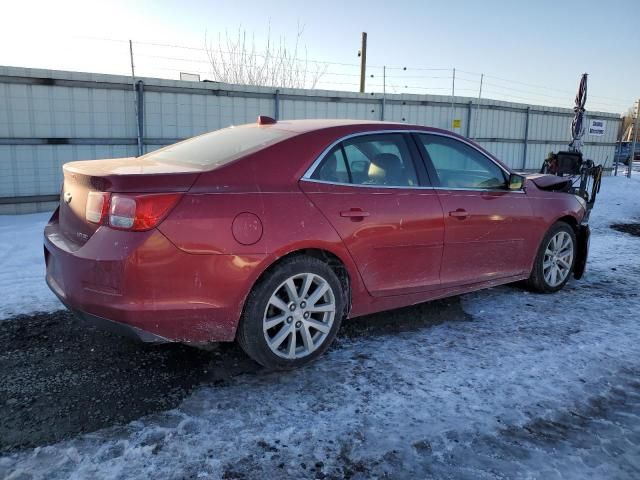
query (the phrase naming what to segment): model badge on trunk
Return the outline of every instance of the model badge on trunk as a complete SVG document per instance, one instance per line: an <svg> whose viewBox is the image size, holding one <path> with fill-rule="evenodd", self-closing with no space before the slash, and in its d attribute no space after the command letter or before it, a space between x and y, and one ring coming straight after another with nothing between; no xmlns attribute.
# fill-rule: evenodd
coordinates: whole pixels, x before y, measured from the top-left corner
<svg viewBox="0 0 640 480"><path fill-rule="evenodd" d="M64 195L64 200L68 205L72 200L72 194L69 192L65 192Z"/></svg>

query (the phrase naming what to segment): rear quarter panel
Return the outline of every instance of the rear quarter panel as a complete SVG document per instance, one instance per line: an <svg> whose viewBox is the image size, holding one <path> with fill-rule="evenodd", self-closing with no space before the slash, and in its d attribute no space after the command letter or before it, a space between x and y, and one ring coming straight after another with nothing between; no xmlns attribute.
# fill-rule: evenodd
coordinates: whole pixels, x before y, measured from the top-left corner
<svg viewBox="0 0 640 480"><path fill-rule="evenodd" d="M327 251L339 258L345 266L350 278L353 303L368 296L353 260L332 226L300 190L288 192L255 192L239 194L203 194L187 195L165 221L160 225L159 230L182 251L197 256L223 255L236 257L236 263L250 262L251 272L241 292L236 292L241 303L262 273L281 258L296 251L307 249L319 249ZM233 221L238 215L247 212L252 213L259 217L263 230L260 239L252 245L243 245L235 239L232 231ZM210 272L214 277L219 272Z"/></svg>

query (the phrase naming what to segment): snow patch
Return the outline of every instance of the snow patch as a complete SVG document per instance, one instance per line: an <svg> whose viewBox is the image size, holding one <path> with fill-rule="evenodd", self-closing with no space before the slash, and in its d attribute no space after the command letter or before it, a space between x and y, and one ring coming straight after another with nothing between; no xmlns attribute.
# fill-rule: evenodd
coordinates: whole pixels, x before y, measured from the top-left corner
<svg viewBox="0 0 640 480"><path fill-rule="evenodd" d="M50 212L12 216L6 215L0 216L0 296L2 300L0 304L0 321L14 315L30 313L38 311L51 311L63 308L61 304L55 296L49 289L45 281L45 269L43 249L43 229L51 215Z"/></svg>

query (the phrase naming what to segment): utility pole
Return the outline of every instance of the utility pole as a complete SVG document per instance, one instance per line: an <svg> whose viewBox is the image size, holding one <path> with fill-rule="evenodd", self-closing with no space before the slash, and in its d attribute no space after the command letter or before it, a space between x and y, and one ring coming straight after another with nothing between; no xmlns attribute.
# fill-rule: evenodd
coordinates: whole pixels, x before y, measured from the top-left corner
<svg viewBox="0 0 640 480"><path fill-rule="evenodd" d="M367 32L362 32L361 48L360 53L360 93L364 93L365 91L366 64L367 36Z"/></svg>
<svg viewBox="0 0 640 480"><path fill-rule="evenodd" d="M134 101L136 122L137 142L137 146L138 156L141 156L143 154L142 141L142 133L140 128L139 117L140 113L138 107L138 94L136 86L135 74L133 52L132 42L133 41L129 40L130 52L130 57L132 76L132 81L134 97Z"/></svg>
<svg viewBox="0 0 640 480"><path fill-rule="evenodd" d="M638 139L638 128L640 113L640 98L635 106L635 110L634 131L628 168L627 173L627 177L631 178L634 157L635 157L636 146Z"/></svg>

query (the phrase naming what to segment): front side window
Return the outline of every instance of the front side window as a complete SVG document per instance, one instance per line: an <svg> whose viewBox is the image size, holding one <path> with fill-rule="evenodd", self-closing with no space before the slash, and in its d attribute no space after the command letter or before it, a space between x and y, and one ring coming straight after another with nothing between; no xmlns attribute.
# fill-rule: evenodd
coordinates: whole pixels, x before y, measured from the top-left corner
<svg viewBox="0 0 640 480"><path fill-rule="evenodd" d="M374 135L363 135L346 140L332 149L312 175L313 179L338 183L348 183L360 185L406 187L418 186L417 174L404 135L400 134L378 134Z"/></svg>
<svg viewBox="0 0 640 480"><path fill-rule="evenodd" d="M421 134L419 137L432 163L442 187L455 188L486 189L501 189L506 187L506 177L503 170L495 163L472 147L456 139L437 135Z"/></svg>

